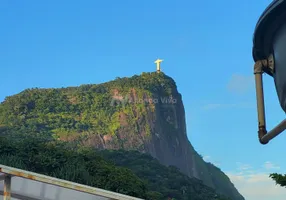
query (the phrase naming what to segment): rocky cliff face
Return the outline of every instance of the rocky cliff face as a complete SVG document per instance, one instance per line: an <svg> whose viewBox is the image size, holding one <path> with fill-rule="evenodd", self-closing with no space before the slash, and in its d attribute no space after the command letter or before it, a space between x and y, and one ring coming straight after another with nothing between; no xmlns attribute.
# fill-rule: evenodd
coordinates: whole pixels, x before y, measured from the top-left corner
<svg viewBox="0 0 286 200"><path fill-rule="evenodd" d="M187 137L184 106L183 107L182 97L177 90L174 80L162 73L144 73L140 76L135 76L131 78L119 78L116 80L108 83L97 85L82 86L78 88L71 88L45 91L35 90L24 91L18 98L29 93L31 97L29 102L22 102L22 106L18 105L16 109L23 109L21 117L13 121L16 123L27 123L28 116L32 116L29 120L37 118L34 129L49 129L55 138L63 140L74 140L79 139L83 145L91 146L100 149L115 149L136 150L150 154L159 160L163 165L172 165L178 167L182 172L191 177L195 177L202 180L205 184L215 189L220 193L230 197L233 200L241 200L245 199L239 193L226 175L220 169L209 163L204 162L192 146ZM5 120L9 120L10 111L2 120L2 124L5 124ZM56 105L62 101L62 106L51 109L51 105ZM58 99L49 100L49 93L58 98ZM8 99L5 101L13 107L13 100ZM49 106L44 105L45 99L49 101ZM33 116L33 110L37 110L37 116ZM44 116L53 113L52 117ZM8 112L4 107L1 111ZM40 95L44 94L45 98ZM39 105L43 105L40 109ZM51 125L51 121L55 122Z"/></svg>
<svg viewBox="0 0 286 200"><path fill-rule="evenodd" d="M127 96L121 95L119 90L114 90L111 106L129 104L136 120L135 126L138 128L134 130L134 126L129 126L128 117L124 112L120 113L120 121L121 127L116 135L106 135L102 138L98 135L94 135L86 140L85 143L97 148L108 149L116 149L137 150L150 154L157 159L164 165L172 165L178 167L182 172L191 177L195 177L202 180L205 184L215 189L220 193L228 196L235 200L243 200L244 198L239 193L226 175L219 169L213 165L204 161L194 149L187 137L185 118L185 113L181 95L174 84L170 94L163 93L164 87L160 88L156 93L153 93L149 96L145 94L143 98L138 96L136 92L136 88L132 88ZM138 104L146 104L146 112L143 116L137 109ZM150 126L150 130L146 130L146 125Z"/></svg>

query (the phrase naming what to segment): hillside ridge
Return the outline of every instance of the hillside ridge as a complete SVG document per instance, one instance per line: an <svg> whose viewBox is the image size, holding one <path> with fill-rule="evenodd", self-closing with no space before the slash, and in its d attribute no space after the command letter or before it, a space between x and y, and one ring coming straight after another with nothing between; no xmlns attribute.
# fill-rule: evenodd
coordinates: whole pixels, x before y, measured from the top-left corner
<svg viewBox="0 0 286 200"><path fill-rule="evenodd" d="M16 95L6 98L0 107L0 126L15 127L20 131L41 133L56 140L69 141L76 141L82 145L102 150L106 149L115 150L134 150L149 154L165 165L174 165L182 172L188 176L200 179L208 186L213 188L220 193L230 197L234 200L244 200L226 175L218 168L211 164L204 161L194 149L187 137L184 106L181 95L178 91L174 80L163 73L143 73L129 78L118 78L109 82L98 84L92 84L75 87L56 89L28 89Z"/></svg>

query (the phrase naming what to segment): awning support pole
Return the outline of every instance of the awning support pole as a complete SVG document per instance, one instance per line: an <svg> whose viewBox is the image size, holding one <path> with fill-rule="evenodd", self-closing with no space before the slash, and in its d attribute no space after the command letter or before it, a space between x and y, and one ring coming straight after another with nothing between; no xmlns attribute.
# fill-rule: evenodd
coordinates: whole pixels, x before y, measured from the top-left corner
<svg viewBox="0 0 286 200"><path fill-rule="evenodd" d="M256 89L257 108L258 116L258 136L260 143L265 145L266 144L272 139L281 133L286 129L286 120L284 120L277 126L267 133L266 127L265 112L264 98L263 85L263 80L262 76L264 72L262 68L271 67L273 71L273 61L271 56L271 60L268 59L257 61L254 66L255 81Z"/></svg>

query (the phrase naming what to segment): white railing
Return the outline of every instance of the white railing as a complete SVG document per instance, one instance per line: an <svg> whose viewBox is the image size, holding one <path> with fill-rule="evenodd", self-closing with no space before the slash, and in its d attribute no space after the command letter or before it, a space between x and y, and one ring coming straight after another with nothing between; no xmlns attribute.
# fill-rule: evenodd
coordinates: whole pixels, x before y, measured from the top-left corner
<svg viewBox="0 0 286 200"><path fill-rule="evenodd" d="M3 182L0 185L0 197L2 196L4 200L67 200L65 199L72 200L144 200L141 199L125 195L109 191L80 184L47 176L23 170L2 165L0 165L0 182Z"/></svg>

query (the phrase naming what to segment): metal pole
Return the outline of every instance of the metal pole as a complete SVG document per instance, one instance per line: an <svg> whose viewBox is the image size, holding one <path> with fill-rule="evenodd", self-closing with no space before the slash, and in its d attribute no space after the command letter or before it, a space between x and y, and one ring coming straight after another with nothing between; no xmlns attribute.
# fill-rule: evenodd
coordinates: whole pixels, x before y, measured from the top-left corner
<svg viewBox="0 0 286 200"><path fill-rule="evenodd" d="M267 60L261 60L256 62L254 66L255 81L256 87L257 108L258 116L258 132L259 140L261 144L266 144L272 139L277 136L285 130L286 130L286 120L284 120L269 132L267 133L266 127L265 112L264 98L263 85L263 81L262 77L263 71L263 67L269 67L272 71L273 69L273 58L272 56Z"/></svg>
<svg viewBox="0 0 286 200"><path fill-rule="evenodd" d="M286 120L283 120L283 121L270 131L260 139L262 142L267 143L272 139L277 136L285 130L286 130Z"/></svg>
<svg viewBox="0 0 286 200"><path fill-rule="evenodd" d="M265 111L264 100L263 83L262 76L263 72L262 68L264 64L267 64L267 60L262 60L264 61L257 61L254 66L255 81L256 87L256 96L257 102L258 120L258 134L261 144L266 144L269 142L262 141L261 138L267 134L266 128Z"/></svg>
<svg viewBox="0 0 286 200"><path fill-rule="evenodd" d="M10 175L6 175L4 179L4 195L3 193L4 199L2 200L11 200L11 177Z"/></svg>

